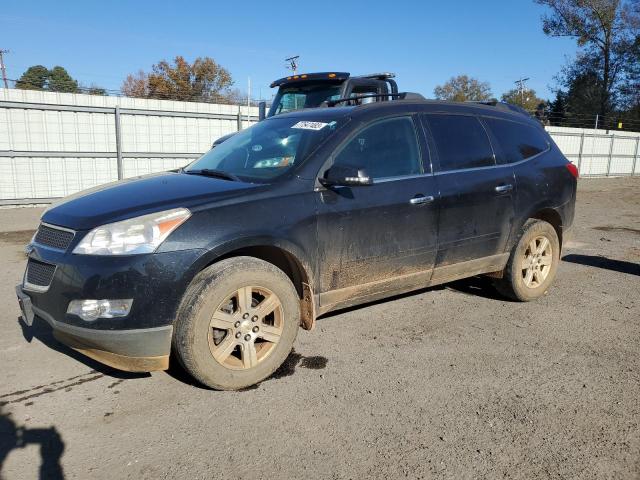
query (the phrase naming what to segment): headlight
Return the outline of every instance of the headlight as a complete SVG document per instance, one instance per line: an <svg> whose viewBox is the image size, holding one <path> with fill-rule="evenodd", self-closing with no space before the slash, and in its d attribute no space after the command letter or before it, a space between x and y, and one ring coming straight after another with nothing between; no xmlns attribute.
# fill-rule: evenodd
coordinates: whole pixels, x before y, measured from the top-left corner
<svg viewBox="0 0 640 480"><path fill-rule="evenodd" d="M142 216L98 227L89 232L75 248L72 253L90 255L129 255L151 253L180 225L190 217L190 211L184 208L179 208Z"/></svg>

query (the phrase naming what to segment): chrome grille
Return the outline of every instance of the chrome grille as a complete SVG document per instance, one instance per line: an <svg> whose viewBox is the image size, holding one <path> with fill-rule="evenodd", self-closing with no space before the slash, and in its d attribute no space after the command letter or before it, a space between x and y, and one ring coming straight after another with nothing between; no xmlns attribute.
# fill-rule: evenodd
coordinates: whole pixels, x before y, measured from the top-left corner
<svg viewBox="0 0 640 480"><path fill-rule="evenodd" d="M32 259L28 260L26 275L26 284L37 287L44 288L50 285L57 265L55 265L42 262Z"/></svg>
<svg viewBox="0 0 640 480"><path fill-rule="evenodd" d="M73 231L65 230L44 224L40 224L39 228L34 239L34 243L51 248L62 250L66 250L69 246L74 237L75 233Z"/></svg>

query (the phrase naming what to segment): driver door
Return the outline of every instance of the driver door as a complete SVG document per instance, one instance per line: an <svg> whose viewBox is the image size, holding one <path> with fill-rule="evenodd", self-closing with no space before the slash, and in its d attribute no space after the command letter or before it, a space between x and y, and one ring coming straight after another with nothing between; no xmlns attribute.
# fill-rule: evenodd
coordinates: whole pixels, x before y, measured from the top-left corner
<svg viewBox="0 0 640 480"><path fill-rule="evenodd" d="M328 307L410 286L407 290L426 284L433 268L437 246L437 193L433 176L430 171L424 172L423 164L430 165L428 158L424 163L419 140L413 117L408 115L377 121L362 128L349 138L338 151L332 164L363 168L373 180L373 185L353 186L335 186L317 191L318 210L319 282L320 306L325 312Z"/></svg>

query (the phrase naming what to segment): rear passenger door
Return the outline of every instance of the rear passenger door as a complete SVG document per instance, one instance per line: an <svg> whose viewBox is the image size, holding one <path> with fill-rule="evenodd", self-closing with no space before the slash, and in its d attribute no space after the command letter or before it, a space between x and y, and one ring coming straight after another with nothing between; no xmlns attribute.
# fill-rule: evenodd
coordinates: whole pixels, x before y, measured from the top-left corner
<svg viewBox="0 0 640 480"><path fill-rule="evenodd" d="M549 168L542 168L543 154L551 149L541 125L540 127L502 118L488 117L483 117L482 121L492 135L492 142L496 148L497 164L512 165L517 184L516 207L515 209L517 216L528 213L532 209L536 209L538 204L543 203L551 194L550 189L554 189L553 182L549 179L550 173ZM523 222L525 218L519 218L519 223ZM514 228L520 228L517 223ZM551 173L551 178L555 177Z"/></svg>
<svg viewBox="0 0 640 480"><path fill-rule="evenodd" d="M438 229L438 248L433 279L440 280L455 276L460 268L459 263L474 261L469 270L484 266L482 259L499 264L502 259L496 256L504 253L513 221L515 180L511 166L496 165L495 155L485 128L475 115L433 113L422 117L430 136L436 158L434 163L436 183L440 195Z"/></svg>

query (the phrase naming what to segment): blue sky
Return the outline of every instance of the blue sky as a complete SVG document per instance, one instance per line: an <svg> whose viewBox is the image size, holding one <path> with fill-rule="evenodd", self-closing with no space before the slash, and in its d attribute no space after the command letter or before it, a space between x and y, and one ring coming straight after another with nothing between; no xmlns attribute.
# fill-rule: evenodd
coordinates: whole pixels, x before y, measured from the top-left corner
<svg viewBox="0 0 640 480"><path fill-rule="evenodd" d="M147 70L160 59L182 55L191 60L198 56L210 56L231 71L238 88L246 91L247 77L251 77L254 96L270 97L272 92L268 86L271 80L287 75L284 58L294 54L301 55L301 71L348 71L354 74L388 71L397 73L400 90L417 91L431 98L435 86L458 74L468 74L490 83L495 97L512 87L520 75L531 77L528 85L544 97L551 97L555 74L576 51L575 41L549 38L542 34L540 16L545 10L530 0L478 0L365 2L324 0L320 2L283 0L278 2L230 1L76 1L4 0L0 15L0 47L11 51L5 58L9 78L17 78L29 65L63 66L84 85L95 84L110 89L118 89L127 74L142 69Z"/></svg>

